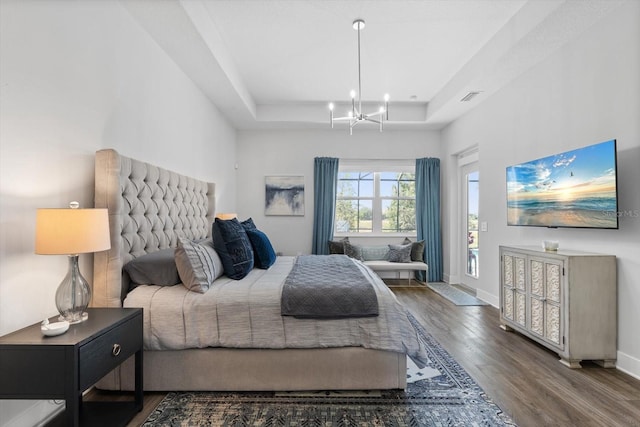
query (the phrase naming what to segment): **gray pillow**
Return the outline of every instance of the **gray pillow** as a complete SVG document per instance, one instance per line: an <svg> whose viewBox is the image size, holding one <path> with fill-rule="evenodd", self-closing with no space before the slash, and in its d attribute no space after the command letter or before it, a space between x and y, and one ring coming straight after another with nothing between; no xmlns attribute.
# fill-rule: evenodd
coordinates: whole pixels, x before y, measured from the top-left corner
<svg viewBox="0 0 640 427"><path fill-rule="evenodd" d="M344 244L344 254L350 257L358 260L363 261L362 252L362 248L359 246L353 245L348 242L350 241L345 241Z"/></svg>
<svg viewBox="0 0 640 427"><path fill-rule="evenodd" d="M345 242L349 242L349 239L350 238L346 237L342 239L337 241L328 241L329 249L329 254L344 254L344 246Z"/></svg>
<svg viewBox="0 0 640 427"><path fill-rule="evenodd" d="M362 257L364 261L373 261L388 260L388 255L389 249L387 244L382 246L362 246Z"/></svg>
<svg viewBox="0 0 640 427"><path fill-rule="evenodd" d="M132 260L127 263L124 268L130 279L134 284L143 285L150 285L171 286L180 283L180 279L174 257L174 248L168 248L143 255Z"/></svg>
<svg viewBox="0 0 640 427"><path fill-rule="evenodd" d="M188 290L201 293L206 292L212 284L214 280L221 276L224 272L222 263L217 253L213 247L213 242L208 240L198 243L179 237L178 240L178 246L175 250L175 261L182 283Z"/></svg>
<svg viewBox="0 0 640 427"><path fill-rule="evenodd" d="M389 245L389 253L388 258L390 262L405 263L411 263L411 252L412 244L407 244L405 245Z"/></svg>
<svg viewBox="0 0 640 427"><path fill-rule="evenodd" d="M411 260L414 261L424 262L425 241L421 240L416 242L412 242L409 238L405 238L403 244L407 244L412 243L411 256Z"/></svg>

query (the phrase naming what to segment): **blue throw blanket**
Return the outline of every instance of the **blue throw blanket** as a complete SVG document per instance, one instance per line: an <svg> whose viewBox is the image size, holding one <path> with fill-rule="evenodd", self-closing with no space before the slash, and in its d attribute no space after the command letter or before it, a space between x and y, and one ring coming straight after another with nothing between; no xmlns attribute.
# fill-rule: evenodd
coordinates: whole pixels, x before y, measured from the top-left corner
<svg viewBox="0 0 640 427"><path fill-rule="evenodd" d="M376 294L372 285L353 260L344 255L307 255L298 257L283 286L281 306L281 315L286 316L293 316L297 318L331 319L378 316L378 303Z"/></svg>

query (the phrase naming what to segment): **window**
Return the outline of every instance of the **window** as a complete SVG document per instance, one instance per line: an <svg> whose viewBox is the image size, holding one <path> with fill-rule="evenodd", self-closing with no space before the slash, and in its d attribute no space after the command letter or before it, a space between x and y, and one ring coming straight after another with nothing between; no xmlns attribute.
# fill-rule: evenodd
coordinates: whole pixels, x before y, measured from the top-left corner
<svg viewBox="0 0 640 427"><path fill-rule="evenodd" d="M394 171L386 171L379 165L370 169L354 170L354 166L342 168L342 164L338 176L335 221L335 234L363 234L367 233L376 234L390 233L415 235L416 231L415 208L415 175L412 167L399 167ZM386 168L393 170L392 166Z"/></svg>

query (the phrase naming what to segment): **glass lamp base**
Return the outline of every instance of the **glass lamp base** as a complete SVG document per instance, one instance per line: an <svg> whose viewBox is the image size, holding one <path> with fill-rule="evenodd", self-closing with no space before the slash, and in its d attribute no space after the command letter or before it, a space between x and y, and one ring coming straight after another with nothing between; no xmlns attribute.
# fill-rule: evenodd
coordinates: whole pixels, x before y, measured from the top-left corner
<svg viewBox="0 0 640 427"><path fill-rule="evenodd" d="M84 321L88 319L88 315L85 310L87 309L91 298L91 290L87 282L81 274L78 265L78 255L69 255L69 269L67 274L56 291L55 301L61 320L65 320L72 324L76 324Z"/></svg>
<svg viewBox="0 0 640 427"><path fill-rule="evenodd" d="M79 313L72 315L68 315L66 318L65 316L61 314L58 319L60 321L66 321L70 323L68 324L75 324L83 322L87 320L88 318L88 313L86 312L81 312L83 313Z"/></svg>

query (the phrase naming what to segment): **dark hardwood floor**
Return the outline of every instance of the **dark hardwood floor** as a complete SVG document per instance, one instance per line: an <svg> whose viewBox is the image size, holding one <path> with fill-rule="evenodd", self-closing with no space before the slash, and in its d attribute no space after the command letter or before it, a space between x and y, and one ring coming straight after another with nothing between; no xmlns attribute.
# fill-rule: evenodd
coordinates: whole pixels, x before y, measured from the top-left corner
<svg viewBox="0 0 640 427"><path fill-rule="evenodd" d="M605 369L591 363L585 362L582 369L570 369L559 363L556 354L519 334L505 331L499 328L499 310L490 306L456 306L429 289L409 287L405 288L392 287L393 291L425 328L472 376L496 404L502 408L520 426L640 426L640 381L615 369Z"/></svg>
<svg viewBox="0 0 640 427"><path fill-rule="evenodd" d="M393 286L392 290L427 330L469 373L479 384L493 401L512 417L515 423L521 427L538 426L640 426L640 381L615 369L605 369L588 362L583 363L583 369L570 369L560 364L557 355L517 333L506 332L499 328L499 314L496 308L489 306L456 306L424 286L416 287ZM137 426L141 424L162 399L164 393L145 393L144 409L128 426ZM88 398L95 399L107 399L102 392L92 392Z"/></svg>

